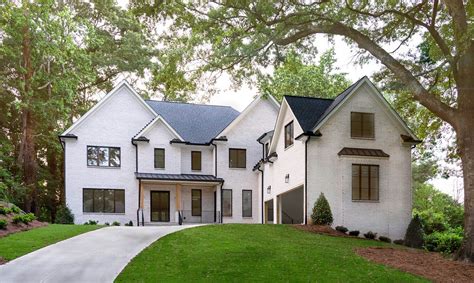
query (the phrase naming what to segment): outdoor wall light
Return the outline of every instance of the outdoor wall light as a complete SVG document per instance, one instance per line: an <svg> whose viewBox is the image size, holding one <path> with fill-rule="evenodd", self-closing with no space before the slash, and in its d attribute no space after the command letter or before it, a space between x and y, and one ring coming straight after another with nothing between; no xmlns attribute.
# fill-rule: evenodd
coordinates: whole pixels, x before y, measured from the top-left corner
<svg viewBox="0 0 474 283"><path fill-rule="evenodd" d="M290 175L288 174L286 174L285 179L285 183L289 183L289 179Z"/></svg>
<svg viewBox="0 0 474 283"><path fill-rule="evenodd" d="M271 186L268 186L267 189L267 194L271 194Z"/></svg>

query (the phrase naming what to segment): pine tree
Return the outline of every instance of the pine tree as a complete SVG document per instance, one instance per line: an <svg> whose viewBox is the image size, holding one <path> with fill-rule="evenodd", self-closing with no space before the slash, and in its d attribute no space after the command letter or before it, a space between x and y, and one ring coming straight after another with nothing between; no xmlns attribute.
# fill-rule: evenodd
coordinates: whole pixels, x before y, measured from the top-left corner
<svg viewBox="0 0 474 283"><path fill-rule="evenodd" d="M313 224L318 225L331 225L333 222L333 218L331 210L328 202L323 193L321 193L314 205L313 210L312 216Z"/></svg>
<svg viewBox="0 0 474 283"><path fill-rule="evenodd" d="M411 221L407 229L405 237L405 245L409 247L416 248L422 248L423 244L423 231L422 227L421 220L418 215L415 215L415 216Z"/></svg>

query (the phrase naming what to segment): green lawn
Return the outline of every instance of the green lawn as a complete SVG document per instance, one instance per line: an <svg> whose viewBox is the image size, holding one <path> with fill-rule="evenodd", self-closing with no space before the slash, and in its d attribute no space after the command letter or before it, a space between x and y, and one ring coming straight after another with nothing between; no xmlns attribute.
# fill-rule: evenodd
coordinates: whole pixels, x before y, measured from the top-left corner
<svg viewBox="0 0 474 283"><path fill-rule="evenodd" d="M44 227L33 229L28 231L11 234L5 237L0 238L0 257L1 257L7 260L11 260L36 250L52 244L72 237L80 234L101 228L103 226L91 225L69 225L51 224Z"/></svg>
<svg viewBox="0 0 474 283"><path fill-rule="evenodd" d="M384 244L380 242L319 235L297 230L289 226L277 225L257 225L230 224L206 226L188 229L168 235L151 245L131 261L115 281L120 282L155 282L172 281L185 282L206 281L219 282L223 281L246 282L264 281L305 282L313 281L334 282L350 281L355 282L402 282L425 281L424 279L381 265L372 263L360 257L353 252L354 247L379 246Z"/></svg>

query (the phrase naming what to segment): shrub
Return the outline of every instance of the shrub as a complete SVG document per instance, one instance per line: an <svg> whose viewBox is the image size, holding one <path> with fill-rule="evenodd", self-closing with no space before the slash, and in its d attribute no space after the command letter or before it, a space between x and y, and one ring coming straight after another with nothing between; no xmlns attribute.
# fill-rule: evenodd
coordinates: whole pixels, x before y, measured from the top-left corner
<svg viewBox="0 0 474 283"><path fill-rule="evenodd" d="M67 206L61 205L58 209L56 213L56 217L54 222L58 224L74 224L74 216L71 211Z"/></svg>
<svg viewBox="0 0 474 283"><path fill-rule="evenodd" d="M112 226L120 226L121 225L120 222L116 221L115 220L112 224Z"/></svg>
<svg viewBox="0 0 474 283"><path fill-rule="evenodd" d="M328 202L323 193L321 193L314 205L313 210L313 212L311 216L313 221L313 224L320 225L331 225L333 221L333 218L331 210Z"/></svg>
<svg viewBox="0 0 474 283"><path fill-rule="evenodd" d="M10 211L14 213L17 214L21 213L21 209L14 205L10 208L12 210Z"/></svg>
<svg viewBox="0 0 474 283"><path fill-rule="evenodd" d="M356 230L352 231L351 232L350 230L349 235L352 236L358 237L360 233L360 231Z"/></svg>
<svg viewBox="0 0 474 283"><path fill-rule="evenodd" d="M131 220L127 223L125 223L125 226L133 226L133 222Z"/></svg>
<svg viewBox="0 0 474 283"><path fill-rule="evenodd" d="M405 245L409 247L416 248L422 248L423 244L423 231L421 223L421 221L418 215L415 215L415 216L411 221L407 229L404 241Z"/></svg>
<svg viewBox="0 0 474 283"><path fill-rule="evenodd" d="M7 222L5 219L0 219L0 229L6 229L8 223Z"/></svg>
<svg viewBox="0 0 474 283"><path fill-rule="evenodd" d="M380 236L379 239L380 241L388 243L390 243L393 241L388 237L384 236Z"/></svg>
<svg viewBox="0 0 474 283"><path fill-rule="evenodd" d="M27 213L29 214L19 214L14 216L12 220L13 222L13 223L17 224L21 223L28 224L36 219L35 215L31 213Z"/></svg>
<svg viewBox="0 0 474 283"><path fill-rule="evenodd" d="M343 226L336 226L335 229L340 232L344 233L344 234L348 232L348 228L347 228Z"/></svg>
<svg viewBox="0 0 474 283"><path fill-rule="evenodd" d="M1 206L0 209L0 214L5 215L10 214L12 212L10 208Z"/></svg>
<svg viewBox="0 0 474 283"><path fill-rule="evenodd" d="M363 234L365 238L370 239L375 239L377 237L377 233L371 232L373 231L368 231L367 233Z"/></svg>
<svg viewBox="0 0 474 283"><path fill-rule="evenodd" d="M98 223L98 221L94 220L88 220L88 221L83 224L86 225L97 225Z"/></svg>
<svg viewBox="0 0 474 283"><path fill-rule="evenodd" d="M398 240L394 240L393 243L399 245L404 245L404 240L402 239L396 239Z"/></svg>
<svg viewBox="0 0 474 283"><path fill-rule="evenodd" d="M449 231L443 232L435 232L429 235L424 238L425 242L424 246L427 250L432 251L439 252L447 254L451 254L457 251L460 247L462 243L463 238L462 233L462 229L450 229Z"/></svg>
<svg viewBox="0 0 474 283"><path fill-rule="evenodd" d="M109 222L105 222L104 225L109 226L110 226L110 223Z"/></svg>

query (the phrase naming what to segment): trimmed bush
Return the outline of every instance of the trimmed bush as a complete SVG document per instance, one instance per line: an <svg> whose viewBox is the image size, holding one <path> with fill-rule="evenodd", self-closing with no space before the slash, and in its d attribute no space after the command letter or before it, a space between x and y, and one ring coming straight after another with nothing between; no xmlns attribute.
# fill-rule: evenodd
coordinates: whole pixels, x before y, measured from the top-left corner
<svg viewBox="0 0 474 283"><path fill-rule="evenodd" d="M380 236L379 239L380 241L388 243L390 243L393 241L388 237L384 236Z"/></svg>
<svg viewBox="0 0 474 283"><path fill-rule="evenodd" d="M2 215L6 215L11 213L12 212L10 208L1 206L0 209L0 214Z"/></svg>
<svg viewBox="0 0 474 283"><path fill-rule="evenodd" d="M116 221L115 220L112 224L112 226L120 226L121 225L120 222Z"/></svg>
<svg viewBox="0 0 474 283"><path fill-rule="evenodd" d="M5 219L0 219L0 229L6 229L8 223L7 222Z"/></svg>
<svg viewBox="0 0 474 283"><path fill-rule="evenodd" d="M404 245L404 240L402 239L396 239L398 240L394 240L393 243L399 245Z"/></svg>
<svg viewBox="0 0 474 283"><path fill-rule="evenodd" d="M328 202L323 193L321 193L314 205L313 210L311 217L313 221L313 224L318 225L331 225L333 222L333 218L331 210Z"/></svg>
<svg viewBox="0 0 474 283"><path fill-rule="evenodd" d="M12 210L10 211L14 213L17 214L21 213L21 209L14 205L10 208Z"/></svg>
<svg viewBox="0 0 474 283"><path fill-rule="evenodd" d="M376 239L377 235L378 234L371 231L366 232L368 233L363 234L365 238L370 239Z"/></svg>
<svg viewBox="0 0 474 283"><path fill-rule="evenodd" d="M462 233L462 229L453 229L443 232L435 232L429 235L424 238L425 242L424 246L427 250L431 251L440 252L446 254L451 254L457 251L461 246L463 238Z"/></svg>
<svg viewBox="0 0 474 283"><path fill-rule="evenodd" d="M344 234L348 232L348 228L347 228L343 226L336 226L335 229L340 232L344 233Z"/></svg>
<svg viewBox="0 0 474 283"><path fill-rule="evenodd" d="M16 224L23 223L28 225L28 224L36 219L35 215L31 213L27 213L29 214L19 214L14 216L12 220L12 222Z"/></svg>
<svg viewBox="0 0 474 283"><path fill-rule="evenodd" d="M407 229L404 241L406 246L414 248L422 248L424 240L423 239L424 234L422 228L421 221L418 215L415 215L415 216L411 221Z"/></svg>
<svg viewBox="0 0 474 283"><path fill-rule="evenodd" d="M349 235L352 236L358 237L360 233L360 231L356 230L352 231L351 232L350 230Z"/></svg>
<svg viewBox="0 0 474 283"><path fill-rule="evenodd" d="M56 214L55 223L58 224L74 224L74 216L71 211L67 206L60 206L57 211Z"/></svg>
<svg viewBox="0 0 474 283"><path fill-rule="evenodd" d="M127 223L125 223L125 226L133 226L133 222L131 220Z"/></svg>
<svg viewBox="0 0 474 283"><path fill-rule="evenodd" d="M110 223L109 222L105 222L104 225L109 226L110 226Z"/></svg>
<svg viewBox="0 0 474 283"><path fill-rule="evenodd" d="M98 223L98 221L94 220L88 220L88 222L85 222L84 225L97 225Z"/></svg>

